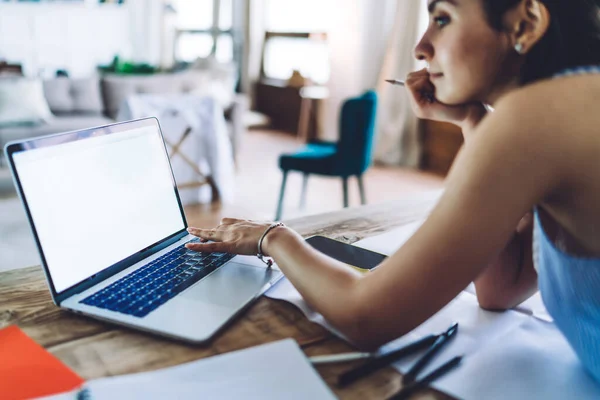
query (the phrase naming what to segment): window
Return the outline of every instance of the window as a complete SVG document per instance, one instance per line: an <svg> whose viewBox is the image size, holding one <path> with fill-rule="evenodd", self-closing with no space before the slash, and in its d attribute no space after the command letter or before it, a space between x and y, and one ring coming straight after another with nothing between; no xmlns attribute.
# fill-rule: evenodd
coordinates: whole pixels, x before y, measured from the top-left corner
<svg viewBox="0 0 600 400"><path fill-rule="evenodd" d="M219 62L229 62L233 60L233 48L232 27L233 9L232 0L170 0L177 13L177 33L175 47L175 58L179 61L193 62L199 57L215 56Z"/></svg>
<svg viewBox="0 0 600 400"><path fill-rule="evenodd" d="M327 33L330 28L333 0L265 0L265 13L266 29L262 67L262 76L268 78L286 80L291 76L294 70L298 70L305 77L310 79L316 83L324 84L328 81L330 72L328 48L327 43Z"/></svg>

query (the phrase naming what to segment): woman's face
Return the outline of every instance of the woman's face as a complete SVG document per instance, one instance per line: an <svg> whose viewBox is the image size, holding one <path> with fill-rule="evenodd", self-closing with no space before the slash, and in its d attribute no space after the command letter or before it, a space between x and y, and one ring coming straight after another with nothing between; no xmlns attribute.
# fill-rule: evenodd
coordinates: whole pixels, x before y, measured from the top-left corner
<svg viewBox="0 0 600 400"><path fill-rule="evenodd" d="M428 0L430 22L427 30L415 50L417 58L425 60L429 63L430 78L436 90L435 97L444 104L456 105L476 101L493 103L499 92L505 90L506 86L514 84L519 70L515 65L517 57L508 35L492 28L489 24L481 0Z"/></svg>

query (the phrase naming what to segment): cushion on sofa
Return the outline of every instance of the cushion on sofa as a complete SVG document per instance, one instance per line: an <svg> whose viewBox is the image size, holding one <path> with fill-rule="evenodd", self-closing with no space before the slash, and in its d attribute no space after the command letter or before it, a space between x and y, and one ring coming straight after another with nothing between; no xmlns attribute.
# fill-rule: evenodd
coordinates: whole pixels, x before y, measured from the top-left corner
<svg viewBox="0 0 600 400"><path fill-rule="evenodd" d="M2 78L0 81L0 127L26 124L31 125L51 120L52 114L43 93L42 83L39 79L17 78Z"/></svg>
<svg viewBox="0 0 600 400"><path fill-rule="evenodd" d="M123 102L131 95L140 94L172 94L181 93L179 74L156 74L147 76L132 76L108 75L103 77L102 82L102 90L104 98L104 103L107 115L112 118L115 119Z"/></svg>
<svg viewBox="0 0 600 400"><path fill-rule="evenodd" d="M211 96L225 109L229 108L235 99L235 70L224 70L209 69L205 70L190 70L177 73L159 74L144 76L107 75L102 78L102 88L106 113L110 118L116 118L122 104L129 96L137 94L171 94L188 93Z"/></svg>
<svg viewBox="0 0 600 400"><path fill-rule="evenodd" d="M57 78L44 81L44 93L52 112L59 114L73 113L100 114L104 111L100 89L100 83L98 78L75 79L71 79L64 77Z"/></svg>

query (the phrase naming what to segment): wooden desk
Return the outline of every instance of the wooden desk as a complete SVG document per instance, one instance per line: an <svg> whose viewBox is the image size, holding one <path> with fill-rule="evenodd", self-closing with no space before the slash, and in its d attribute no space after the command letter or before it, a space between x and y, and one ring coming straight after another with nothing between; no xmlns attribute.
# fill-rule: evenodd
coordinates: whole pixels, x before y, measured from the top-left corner
<svg viewBox="0 0 600 400"><path fill-rule="evenodd" d="M331 354L353 350L351 346L331 334L322 327L307 320L302 313L290 304L262 297L240 318L233 323L208 347L192 346L100 322L63 311L53 305L41 268L32 267L0 274L0 328L14 323L85 379L153 370L290 337L296 339L307 355ZM375 235L425 217L439 196L439 192L429 192L393 202L352 208L337 212L289 221L289 225L304 235L322 234L351 243L366 237ZM383 399L398 391L401 385L400 374L389 367L342 390L335 387L336 376L355 364L319 366L318 371L336 394L343 399ZM420 399L450 399L447 395L432 390L413 397Z"/></svg>

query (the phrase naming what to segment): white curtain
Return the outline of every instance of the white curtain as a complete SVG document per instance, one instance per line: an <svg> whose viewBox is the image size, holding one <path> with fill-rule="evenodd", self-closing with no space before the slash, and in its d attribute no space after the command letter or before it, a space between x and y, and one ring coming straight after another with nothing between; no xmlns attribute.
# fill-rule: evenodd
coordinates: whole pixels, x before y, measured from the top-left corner
<svg viewBox="0 0 600 400"><path fill-rule="evenodd" d="M410 106L407 94L404 88L386 83L385 79L404 79L409 72L416 70L419 66L414 56L414 48L421 35L427 16L424 2L399 0L394 15L394 26L389 38L382 66L378 76L377 89L380 101L378 110L377 131L378 138L375 153L375 159L385 164L400 165L411 167L418 167L421 153L419 137L419 123Z"/></svg>
<svg viewBox="0 0 600 400"><path fill-rule="evenodd" d="M335 13L331 17L328 35L328 42L330 62L330 78L328 82L329 96L322 104L320 109L319 134L324 140L338 140L339 111L344 100L357 95L366 88L362 74L362 70L364 63L364 27L363 18L368 0L331 0L334 4Z"/></svg>
<svg viewBox="0 0 600 400"><path fill-rule="evenodd" d="M264 42L265 28L265 10L266 2L263 0L246 0L246 6L244 10L246 17L243 25L244 35L244 53L242 63L241 86L243 92L249 94L252 99L254 98L254 85L260 78L260 70L262 59L262 51Z"/></svg>
<svg viewBox="0 0 600 400"><path fill-rule="evenodd" d="M423 29L427 17L425 0L333 0L336 4L337 13L332 18L332 26L329 37L331 76L328 86L331 94L323 107L321 115L321 136L334 141L338 136L338 123L340 106L346 98L361 94L364 90L376 88L379 95L377 138L375 159L386 164L417 166L419 161L418 122L411 110L403 88L380 84L387 78L402 78L417 68L413 49Z"/></svg>

